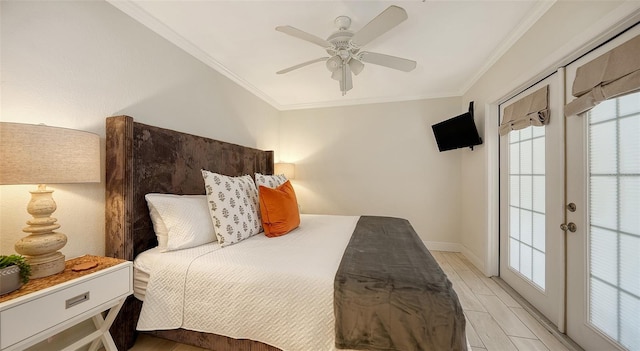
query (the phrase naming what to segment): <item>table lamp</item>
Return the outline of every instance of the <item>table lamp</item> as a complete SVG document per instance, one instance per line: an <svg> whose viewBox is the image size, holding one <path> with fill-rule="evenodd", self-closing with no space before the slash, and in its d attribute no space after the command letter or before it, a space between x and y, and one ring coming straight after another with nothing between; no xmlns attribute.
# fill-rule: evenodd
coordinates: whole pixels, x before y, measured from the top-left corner
<svg viewBox="0 0 640 351"><path fill-rule="evenodd" d="M15 243L15 251L25 256L31 267L31 278L41 278L61 272L65 269L65 257L59 250L65 246L68 238L62 233L53 231L61 227L51 215L57 208L52 196L53 190L47 188L46 184L63 183L77 183L100 182L100 139L97 134L76 130L40 125L0 122L0 184L37 184L37 189L30 191L31 199L27 206L27 212L33 216L22 231L30 234Z"/></svg>
<svg viewBox="0 0 640 351"><path fill-rule="evenodd" d="M284 174L287 179L295 179L295 164L291 163L275 163L274 166L274 174Z"/></svg>

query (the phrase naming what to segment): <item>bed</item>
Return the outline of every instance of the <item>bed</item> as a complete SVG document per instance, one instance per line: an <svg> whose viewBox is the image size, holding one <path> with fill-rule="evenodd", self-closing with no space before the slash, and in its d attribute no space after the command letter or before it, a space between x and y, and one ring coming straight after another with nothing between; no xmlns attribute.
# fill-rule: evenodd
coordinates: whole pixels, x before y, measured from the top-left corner
<svg viewBox="0 0 640 351"><path fill-rule="evenodd" d="M400 349L411 350L436 349L467 350L462 309L450 283L405 219L361 216L324 216L302 215L300 227L294 234L273 239L258 235L222 249L214 243L178 252L173 256L184 256L185 276L207 276L212 271L205 268L195 269L194 262L207 262L214 265L224 262L234 262L237 272L253 272L264 267L263 252L271 252L270 257L280 257L288 250L296 257L282 268L257 272L265 281L242 274L226 282L219 279L207 296L196 297L203 285L190 288L185 284L183 301L173 306L174 297L165 297L166 310L187 311L160 322L148 312L151 302L146 302L145 311L140 296L150 297L143 292L129 298L110 330L119 349L124 351L133 345L138 328L160 337L213 350L249 350L253 351L341 349ZM136 261L143 280L135 284L144 287L144 278L152 285L154 277L158 280L160 273L151 273L151 266L158 272L170 255L153 251L158 244L144 196L149 193L200 195L205 192L201 168L230 176L273 174L273 152L259 150L138 123L128 116L107 117L106 206L106 252L108 256ZM221 310L208 320L193 318L217 301L214 295L249 293L242 305L231 306L232 312L244 309L256 313L256 322L244 316L245 330L233 323ZM294 275L298 284L307 288L278 289L266 283ZM276 295L286 293L287 304L257 313L258 307L277 305ZM302 327L289 328L285 318ZM406 280L393 278L409 274L415 278ZM264 317L273 321L272 326L265 326ZM310 308L307 312L287 308ZM308 269L301 267L303 263L317 268ZM365 251L372 252L368 257L358 254ZM326 233L336 234L326 241ZM168 278L154 286L167 284Z"/></svg>

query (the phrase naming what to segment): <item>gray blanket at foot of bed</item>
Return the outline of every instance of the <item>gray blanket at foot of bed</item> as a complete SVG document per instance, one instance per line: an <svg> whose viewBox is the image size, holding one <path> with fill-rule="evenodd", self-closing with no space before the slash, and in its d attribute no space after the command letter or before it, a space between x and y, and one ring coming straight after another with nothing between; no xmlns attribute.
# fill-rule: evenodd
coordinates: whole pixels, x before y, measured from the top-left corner
<svg viewBox="0 0 640 351"><path fill-rule="evenodd" d="M410 351L417 350L466 350L465 321L459 300L448 279L407 220L397 218L362 216L358 222L335 277L334 308L336 324L336 347L341 349Z"/></svg>

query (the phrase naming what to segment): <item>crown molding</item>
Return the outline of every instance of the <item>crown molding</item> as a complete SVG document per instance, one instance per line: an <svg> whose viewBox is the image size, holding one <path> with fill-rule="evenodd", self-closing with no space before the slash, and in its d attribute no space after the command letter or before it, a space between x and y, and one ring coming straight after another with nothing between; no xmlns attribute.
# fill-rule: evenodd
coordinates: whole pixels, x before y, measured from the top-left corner
<svg viewBox="0 0 640 351"><path fill-rule="evenodd" d="M185 38L170 28L161 21L130 0L105 0L110 4L127 15L186 52L250 92L270 105L279 111L284 111L308 109L338 107L356 105L397 102L441 98L461 96L458 92L447 92L435 95L420 95L396 97L386 97L355 99L347 99L297 104L281 104L265 93L244 79L235 74L219 62Z"/></svg>
<svg viewBox="0 0 640 351"><path fill-rule="evenodd" d="M401 102L434 99L456 97L462 97L456 92L430 95L420 95L396 97L384 97L368 98L354 99L336 100L321 102L281 105L281 111L285 111L309 109L329 108L370 104L387 103Z"/></svg>
<svg viewBox="0 0 640 351"><path fill-rule="evenodd" d="M466 82L460 90L430 95L426 94L409 96L402 96L355 99L346 99L297 104L282 104L246 80L234 73L221 63L166 25L161 21L130 0L105 0L110 4L127 15L213 69L267 103L279 111L337 107L355 105L398 102L463 96L531 27L545 13L552 7L556 0L543 1L535 5L531 12L521 23L515 31L501 43L494 53L476 73L473 78Z"/></svg>

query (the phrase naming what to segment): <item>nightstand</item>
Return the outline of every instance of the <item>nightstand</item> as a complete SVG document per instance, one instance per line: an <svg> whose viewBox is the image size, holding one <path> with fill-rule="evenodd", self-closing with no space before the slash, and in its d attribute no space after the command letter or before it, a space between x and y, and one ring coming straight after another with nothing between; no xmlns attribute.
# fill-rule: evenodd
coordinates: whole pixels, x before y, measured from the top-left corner
<svg viewBox="0 0 640 351"><path fill-rule="evenodd" d="M0 297L0 351L23 350L31 347L35 350L75 350L90 343L89 350L97 350L102 344L107 351L118 351L109 333L109 329L128 295L133 294L132 267L131 262L118 259L95 256L83 256L67 261L64 272L51 276L32 280L20 289L9 294ZM70 268L86 261L98 261L98 266L87 271L75 272ZM91 320L93 324L90 329L76 327L86 320ZM71 328L72 336L58 337L66 330ZM109 311L103 318L103 312Z"/></svg>

